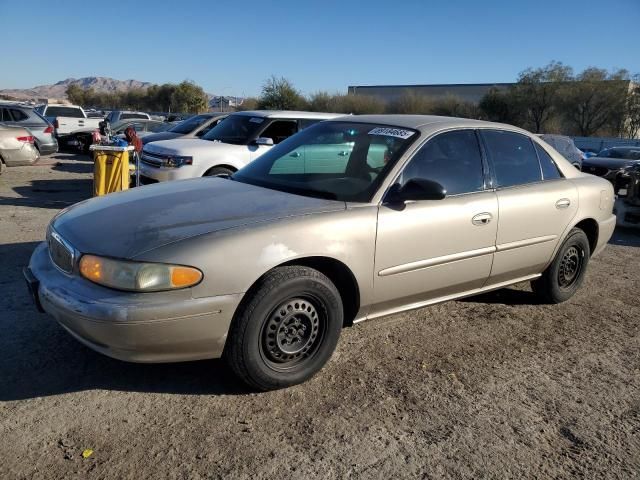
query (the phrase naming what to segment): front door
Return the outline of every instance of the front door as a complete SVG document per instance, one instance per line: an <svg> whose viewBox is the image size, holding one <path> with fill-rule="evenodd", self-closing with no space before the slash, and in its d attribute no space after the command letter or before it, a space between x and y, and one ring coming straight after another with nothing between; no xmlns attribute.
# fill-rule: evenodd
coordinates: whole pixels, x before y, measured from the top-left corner
<svg viewBox="0 0 640 480"><path fill-rule="evenodd" d="M495 192L485 190L485 171L475 130L458 130L440 134L427 142L408 163L398 181L401 185L414 178L419 178L437 181L447 189L447 197L441 200L407 202L404 206L382 204L379 208L374 278L375 303L369 317L392 313L407 306L418 307L433 301L483 287L490 274L494 251L498 221L498 202Z"/></svg>

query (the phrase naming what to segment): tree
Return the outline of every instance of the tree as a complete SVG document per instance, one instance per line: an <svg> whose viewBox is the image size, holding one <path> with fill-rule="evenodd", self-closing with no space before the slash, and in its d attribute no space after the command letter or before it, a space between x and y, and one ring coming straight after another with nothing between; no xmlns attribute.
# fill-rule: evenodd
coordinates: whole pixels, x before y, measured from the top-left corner
<svg viewBox="0 0 640 480"><path fill-rule="evenodd" d="M291 82L283 77L277 78L276 76L272 76L264 83L257 107L261 109L282 110L301 110L306 108L307 103L304 97L296 90Z"/></svg>
<svg viewBox="0 0 640 480"><path fill-rule="evenodd" d="M624 123L624 115L629 86L628 77L628 72L621 70L609 74L606 70L592 67L586 69L576 77L575 81L566 84L562 90L561 105L568 125L578 134L582 136L590 136L607 129L609 133L618 126Z"/></svg>
<svg viewBox="0 0 640 480"><path fill-rule="evenodd" d="M518 81L511 92L516 100L519 109L524 116L525 126L529 126L536 133L542 133L546 124L554 114L558 103L560 87L563 83L571 80L573 70L559 62L551 62L547 66L535 69L530 68L520 73Z"/></svg>
<svg viewBox="0 0 640 480"><path fill-rule="evenodd" d="M627 96L625 118L626 120L623 131L623 136L630 138L636 138L640 132L640 79L637 75L631 85Z"/></svg>
<svg viewBox="0 0 640 480"><path fill-rule="evenodd" d="M510 90L500 90L496 88L491 88L482 98L479 103L479 108L484 117L491 121L512 124L519 124L521 116L517 102Z"/></svg>
<svg viewBox="0 0 640 480"><path fill-rule="evenodd" d="M195 84L194 82L185 80L178 85L177 86L171 96L171 104L173 108L173 111L189 113L198 113L207 109L208 107L208 98L203 89Z"/></svg>
<svg viewBox="0 0 640 480"><path fill-rule="evenodd" d="M74 84L72 84L67 87L66 92L67 97L72 104L82 105L86 104L85 99L85 90L79 86Z"/></svg>
<svg viewBox="0 0 640 480"><path fill-rule="evenodd" d="M434 108L434 101L430 98L426 96L417 94L410 91L405 93L404 93L396 99L391 101L387 106L386 113L401 114L429 114L433 112Z"/></svg>
<svg viewBox="0 0 640 480"><path fill-rule="evenodd" d="M236 107L236 111L243 111L256 110L258 105L258 99L257 99L253 97L248 97L243 99L241 104Z"/></svg>

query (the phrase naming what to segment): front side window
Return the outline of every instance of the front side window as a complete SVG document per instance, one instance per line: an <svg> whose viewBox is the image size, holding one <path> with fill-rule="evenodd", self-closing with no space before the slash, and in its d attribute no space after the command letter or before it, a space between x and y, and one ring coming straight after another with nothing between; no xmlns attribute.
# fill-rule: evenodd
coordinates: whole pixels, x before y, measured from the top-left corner
<svg viewBox="0 0 640 480"><path fill-rule="evenodd" d="M413 157L402 173L401 183L403 184L413 179L425 179L438 182L445 188L447 195L453 195L481 191L484 187L484 180L482 158L476 134L473 130L459 130L440 134L426 143Z"/></svg>
<svg viewBox="0 0 640 480"><path fill-rule="evenodd" d="M395 163L419 135L415 130L354 122L329 121L318 123L285 140L233 175L233 180L301 195L357 202L368 202Z"/></svg>
<svg viewBox="0 0 640 480"><path fill-rule="evenodd" d="M297 132L297 122L294 120L277 120L270 124L260 136L263 137L270 138L273 140L274 144L278 144L283 141Z"/></svg>
<svg viewBox="0 0 640 480"><path fill-rule="evenodd" d="M527 184L542 181L542 175L537 155L531 140L527 136L511 132L494 130L481 131L485 141L488 153L493 164L496 180L498 187L508 187Z"/></svg>
<svg viewBox="0 0 640 480"><path fill-rule="evenodd" d="M549 154L539 144L535 143L535 147L540 163L542 170L544 180L547 180L563 178L563 176L560 172L557 166Z"/></svg>

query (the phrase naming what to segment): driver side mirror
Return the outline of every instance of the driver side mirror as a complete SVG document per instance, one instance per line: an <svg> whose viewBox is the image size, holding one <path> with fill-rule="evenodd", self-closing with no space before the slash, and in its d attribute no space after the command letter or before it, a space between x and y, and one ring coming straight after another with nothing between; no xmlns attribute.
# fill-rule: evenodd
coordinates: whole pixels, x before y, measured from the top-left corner
<svg viewBox="0 0 640 480"><path fill-rule="evenodd" d="M402 186L398 184L392 186L387 195L386 199L388 203L403 203L407 201L432 200L440 200L446 198L446 189L440 183L426 179L416 178L410 180Z"/></svg>
<svg viewBox="0 0 640 480"><path fill-rule="evenodd" d="M266 137L259 137L255 140L254 144L260 146L273 146L274 142L272 138Z"/></svg>

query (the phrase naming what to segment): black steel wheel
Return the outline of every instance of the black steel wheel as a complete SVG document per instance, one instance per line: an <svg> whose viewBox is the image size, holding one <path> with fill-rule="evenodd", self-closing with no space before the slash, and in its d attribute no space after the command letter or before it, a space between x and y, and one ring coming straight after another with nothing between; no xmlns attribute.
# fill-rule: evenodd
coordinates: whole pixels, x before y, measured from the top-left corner
<svg viewBox="0 0 640 480"><path fill-rule="evenodd" d="M337 343L343 323L343 307L340 295L332 281L316 269L300 266L286 266L276 268L264 275L246 295L237 312L231 325L223 356L237 376L252 388L259 390L268 390L285 387L303 382L318 372L331 356Z"/></svg>
<svg viewBox="0 0 640 480"><path fill-rule="evenodd" d="M589 241L584 231L578 228L574 228L569 233L559 249L553 261L543 273L541 277L532 282L532 289L544 303L561 303L572 297L583 282L590 255L590 246Z"/></svg>

